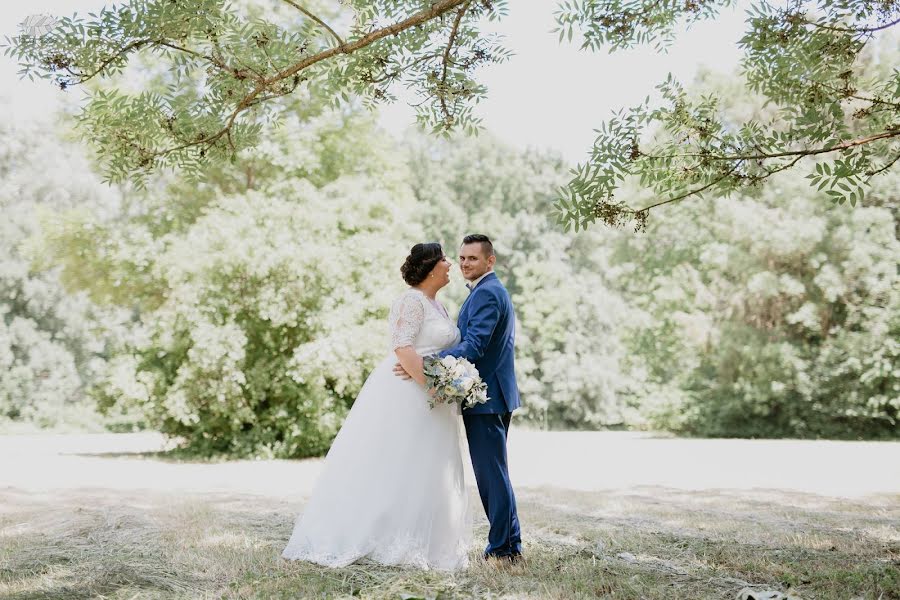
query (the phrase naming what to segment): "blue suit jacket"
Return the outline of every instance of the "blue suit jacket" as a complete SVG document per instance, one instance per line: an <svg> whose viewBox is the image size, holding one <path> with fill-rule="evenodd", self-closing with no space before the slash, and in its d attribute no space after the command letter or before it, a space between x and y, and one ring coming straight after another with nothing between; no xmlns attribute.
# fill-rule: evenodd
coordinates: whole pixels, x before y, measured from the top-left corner
<svg viewBox="0 0 900 600"><path fill-rule="evenodd" d="M490 273L481 280L461 307L458 318L461 340L459 344L440 353L440 357L451 355L467 359L474 364L487 387L488 402L463 410L467 414L497 414L511 412L521 405L515 377L514 355L515 317L509 294L494 273Z"/></svg>

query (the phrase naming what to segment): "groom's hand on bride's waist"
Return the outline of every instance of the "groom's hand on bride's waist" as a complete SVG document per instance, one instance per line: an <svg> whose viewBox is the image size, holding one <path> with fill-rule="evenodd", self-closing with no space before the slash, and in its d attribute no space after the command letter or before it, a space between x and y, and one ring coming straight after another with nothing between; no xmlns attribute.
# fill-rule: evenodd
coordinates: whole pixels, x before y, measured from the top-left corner
<svg viewBox="0 0 900 600"><path fill-rule="evenodd" d="M412 378L398 361L393 368L393 373L397 376L403 379L407 380L411 380Z"/></svg>

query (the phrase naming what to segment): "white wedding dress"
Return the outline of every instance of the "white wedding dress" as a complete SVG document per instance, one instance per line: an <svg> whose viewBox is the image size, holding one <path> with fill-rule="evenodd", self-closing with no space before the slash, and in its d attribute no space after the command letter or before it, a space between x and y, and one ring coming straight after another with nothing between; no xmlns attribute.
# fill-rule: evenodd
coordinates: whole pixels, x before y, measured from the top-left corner
<svg viewBox="0 0 900 600"><path fill-rule="evenodd" d="M410 565L425 569L453 570L467 567L472 525L464 476L458 405L439 404L430 410L426 393L418 383L395 376L392 371L397 359L392 349L410 345L422 356L456 345L460 337L458 328L419 291L411 288L394 301L390 313L391 351L370 374L327 455L324 468L282 554L283 558L303 560L340 568L363 558L390 565Z"/></svg>

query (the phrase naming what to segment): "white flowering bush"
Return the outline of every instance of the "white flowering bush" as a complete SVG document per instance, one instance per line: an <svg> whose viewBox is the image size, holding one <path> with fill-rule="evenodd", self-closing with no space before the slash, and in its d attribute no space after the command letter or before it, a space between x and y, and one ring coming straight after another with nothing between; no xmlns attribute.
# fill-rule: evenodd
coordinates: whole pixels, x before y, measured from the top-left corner
<svg viewBox="0 0 900 600"><path fill-rule="evenodd" d="M439 198L429 212L429 229L455 246L460 231L491 234L498 254L497 272L511 293L518 318L516 367L523 406L516 416L546 427L585 428L612 426L650 427L697 435L764 436L897 437L900 402L897 257L896 218L888 207L896 204L897 175L882 179L861 207L834 206L820 200L801 177L786 175L759 191L727 202L712 200L666 207L665 225L652 218L645 233L592 230L575 235L561 234L540 210L563 171L550 157L516 152L486 138L429 145L413 153L416 192L422 200ZM458 286L447 291L458 307L466 293ZM649 205L654 199L633 194L633 205Z"/></svg>
<svg viewBox="0 0 900 600"><path fill-rule="evenodd" d="M566 176L565 164L549 155L516 151L486 138L442 141L411 139L405 156L355 114L321 111L310 120L287 119L284 128L268 131L258 152L242 152L233 166L217 166L205 182L162 178L144 192L110 198L45 176L0 177L7 220L0 223L0 287L0 409L5 417L48 424L69 406L83 406L86 389L108 415L139 415L146 425L178 438L192 452L256 456L305 456L325 453L370 369L385 351L387 306L403 287L398 267L412 243L438 239L452 257L463 233L488 233L496 242L499 275L511 293L517 316L517 374L523 405L516 418L553 428L652 427L698 435L896 437L900 392L896 214L898 175L889 174L856 209L821 203L803 181L785 175L761 190L724 204L715 200L667 207L666 228L651 220L644 234L593 229L575 236L561 232L544 211ZM442 296L453 315L467 295L457 270Z"/></svg>
<svg viewBox="0 0 900 600"><path fill-rule="evenodd" d="M444 240L447 256L454 256L464 233L483 233L491 236L498 257L496 271L511 295L517 318L516 343L517 380L523 403L515 417L541 427L568 428L592 428L640 423L641 418L626 391L633 385L623 367L624 349L617 326L629 309L608 282L610 245L604 231L590 231L577 237L563 232L547 215L555 189L567 179L567 168L558 157L529 151L522 152L484 136L474 139L455 139L448 142L413 140L410 144L414 191L428 207L426 215L429 237ZM467 294L458 271L452 272L456 280L443 293L453 309L459 306Z"/></svg>
<svg viewBox="0 0 900 600"><path fill-rule="evenodd" d="M113 373L96 392L106 407L125 402L141 408L151 425L182 440L192 452L284 457L316 455L326 451L374 362L387 352L385 322L389 301L403 286L398 270L408 245L401 222L410 201L365 179L339 179L319 189L305 180L286 181L260 192L221 197L211 202L189 229L166 236L152 269L154 278L164 282L162 303L143 317L147 339L133 347L128 357L114 363ZM340 212L330 209L336 204L343 206Z"/></svg>
<svg viewBox="0 0 900 600"><path fill-rule="evenodd" d="M163 176L142 192L129 189L117 207L91 201L44 212L41 238L34 243L36 262L58 269L61 280L95 302L123 308L136 318L135 327L107 344L104 367L87 388L106 415L140 415L145 425L179 439L187 452L252 456L309 456L325 452L375 360L387 351L386 313L392 299L405 287L398 270L408 248L421 239L402 161L396 160L385 137L374 134L371 116L325 109L306 98L295 107L310 119L288 119L282 128L266 130L266 147L241 153L234 165L211 168L203 182Z"/></svg>
<svg viewBox="0 0 900 600"><path fill-rule="evenodd" d="M660 228L651 221L647 233L621 236L617 279L628 300L647 315L630 323L630 343L635 367L642 370L643 387L637 391L650 422L656 427L700 435L778 437L892 438L900 432L900 287L895 261L900 254L896 217L886 206L896 201L897 178L874 187L867 204L853 209L821 202L798 176L785 174L753 196L745 196L729 202L710 201L671 208L673 228Z"/></svg>
<svg viewBox="0 0 900 600"><path fill-rule="evenodd" d="M63 344L55 343L49 332L39 329L34 320L17 316L8 320L11 309L7 305L0 310L0 372L4 373L0 381L0 405L5 419L30 422L42 426L53 426L68 408L77 404L82 382L75 364L74 356Z"/></svg>
<svg viewBox="0 0 900 600"><path fill-rule="evenodd" d="M101 428L101 419L85 392L89 385L104 372L112 341L127 336L129 314L121 309L97 306L85 293L67 289L58 268L41 266L36 250L42 240L41 213L68 209L87 203L100 207L116 202L117 196L93 175L78 146L61 141L48 119L34 123L15 122L8 108L0 106L0 210L3 214L0 224L0 425L6 427L19 426Z"/></svg>

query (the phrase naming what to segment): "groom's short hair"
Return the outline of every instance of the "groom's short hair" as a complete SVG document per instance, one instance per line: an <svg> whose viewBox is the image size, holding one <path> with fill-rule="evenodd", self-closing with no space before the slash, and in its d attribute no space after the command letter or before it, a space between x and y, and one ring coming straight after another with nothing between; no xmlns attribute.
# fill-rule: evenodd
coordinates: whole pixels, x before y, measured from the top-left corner
<svg viewBox="0 0 900 600"><path fill-rule="evenodd" d="M492 243L488 236L481 234L471 234L463 237L463 245L476 243L480 243L485 257L489 257L494 256L494 251Z"/></svg>

